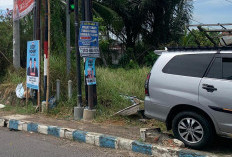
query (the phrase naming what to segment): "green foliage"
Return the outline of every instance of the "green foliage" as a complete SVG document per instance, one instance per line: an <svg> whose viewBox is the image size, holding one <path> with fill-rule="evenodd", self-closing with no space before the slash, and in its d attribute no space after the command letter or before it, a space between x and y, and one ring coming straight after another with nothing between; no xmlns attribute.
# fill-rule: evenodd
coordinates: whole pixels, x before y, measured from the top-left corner
<svg viewBox="0 0 232 157"><path fill-rule="evenodd" d="M12 16L12 12L9 11L11 10L1 11L0 9L0 70L0 82L5 72L6 67L11 63L8 62L12 60L13 42L12 43L13 37L13 25L11 17Z"/></svg>
<svg viewBox="0 0 232 157"><path fill-rule="evenodd" d="M147 54L144 58L145 65L149 67L152 67L157 59L158 59L159 56L157 55L152 51L151 50L148 54L148 56Z"/></svg>
<svg viewBox="0 0 232 157"><path fill-rule="evenodd" d="M196 37L196 38L189 32L186 30L184 34L180 39L179 42L179 46L183 46L187 47L194 46L194 47L198 46L195 41L196 39L200 44L200 46L214 46L212 42L210 42L208 38L203 34L205 33L198 31L200 30L193 30L195 29L191 30L192 32ZM216 43L219 44L219 40L215 39L216 38L218 37L219 33L215 32L209 32L208 35L213 38Z"/></svg>
<svg viewBox="0 0 232 157"><path fill-rule="evenodd" d="M33 14L32 12L20 20L20 51L21 65L22 67L26 67L27 50L27 41L32 41L33 39Z"/></svg>
<svg viewBox="0 0 232 157"><path fill-rule="evenodd" d="M66 40L65 36L66 32L66 16L65 7L62 3L61 1L53 0L51 0L51 51L52 53L65 54L66 46ZM75 34L74 32L71 34Z"/></svg>

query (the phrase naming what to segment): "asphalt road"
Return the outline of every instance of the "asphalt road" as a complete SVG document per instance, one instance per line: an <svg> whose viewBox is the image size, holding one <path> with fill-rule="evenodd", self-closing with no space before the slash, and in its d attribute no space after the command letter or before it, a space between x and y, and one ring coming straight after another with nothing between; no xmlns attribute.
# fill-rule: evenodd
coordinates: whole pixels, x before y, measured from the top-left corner
<svg viewBox="0 0 232 157"><path fill-rule="evenodd" d="M33 133L29 133L20 131L10 131L6 128L0 128L0 157L125 157L144 157L145 155L135 153L126 151L117 150L101 148L86 144L82 143L75 142L50 136Z"/></svg>

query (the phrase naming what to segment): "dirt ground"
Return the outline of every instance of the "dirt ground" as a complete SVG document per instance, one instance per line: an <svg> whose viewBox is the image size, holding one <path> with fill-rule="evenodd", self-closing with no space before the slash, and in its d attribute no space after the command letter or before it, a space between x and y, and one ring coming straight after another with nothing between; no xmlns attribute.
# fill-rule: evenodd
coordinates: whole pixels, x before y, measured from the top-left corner
<svg viewBox="0 0 232 157"><path fill-rule="evenodd" d="M89 132L95 132L109 135L121 137L130 139L135 140L140 140L140 127L138 126L129 126L125 124L118 121L107 121L103 123L87 122L82 121L66 120L54 118L55 117L52 118L42 114L37 114L33 115L27 115L21 120L24 120L36 122L42 124L48 125L52 125L64 128L69 128L86 131ZM218 156L221 156L232 157L232 139L228 139L220 137L216 137L214 143L209 147L202 150L202 152L209 153L213 153ZM0 117L6 116L8 115L12 115L12 113L10 112L4 112L0 110Z"/></svg>
<svg viewBox="0 0 232 157"><path fill-rule="evenodd" d="M117 136L130 139L137 140L140 138L140 128L138 127L126 126L122 126L124 125L117 122L116 121L115 124L113 124L109 122L102 123L86 122L82 121L66 120L57 119L51 118L47 116L41 114L38 114L34 115L26 116L26 117L22 119L24 120L36 122L41 124L50 125L66 128L68 128L86 131L89 132L93 132L111 135L113 136ZM0 111L0 117L2 117L10 114L10 112L4 112Z"/></svg>

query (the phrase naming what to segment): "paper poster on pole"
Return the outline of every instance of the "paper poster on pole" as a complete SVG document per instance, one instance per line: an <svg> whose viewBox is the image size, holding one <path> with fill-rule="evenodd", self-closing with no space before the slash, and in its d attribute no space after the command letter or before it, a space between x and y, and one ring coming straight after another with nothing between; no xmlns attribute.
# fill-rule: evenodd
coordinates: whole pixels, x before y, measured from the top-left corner
<svg viewBox="0 0 232 157"><path fill-rule="evenodd" d="M15 21L20 19L27 15L28 13L32 11L32 10L35 5L35 0L13 0L14 4L13 13L13 20Z"/></svg>
<svg viewBox="0 0 232 157"><path fill-rule="evenodd" d="M92 57L96 58L100 57L99 44L99 26L98 22L85 21L81 21L80 29L79 40L79 48L81 57Z"/></svg>
<svg viewBox="0 0 232 157"><path fill-rule="evenodd" d="M30 41L28 42L27 43L27 88L29 88L37 90L39 89L39 73L40 75L39 66L40 58L39 54L40 50L40 41Z"/></svg>
<svg viewBox="0 0 232 157"><path fill-rule="evenodd" d="M87 85L95 85L96 83L96 75L95 64L96 58L87 58L85 64L85 71L86 81Z"/></svg>

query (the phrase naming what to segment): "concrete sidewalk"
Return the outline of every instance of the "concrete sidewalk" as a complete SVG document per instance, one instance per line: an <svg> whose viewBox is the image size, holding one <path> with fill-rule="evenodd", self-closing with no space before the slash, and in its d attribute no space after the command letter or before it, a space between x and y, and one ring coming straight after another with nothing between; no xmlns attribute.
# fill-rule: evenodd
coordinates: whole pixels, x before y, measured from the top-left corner
<svg viewBox="0 0 232 157"><path fill-rule="evenodd" d="M213 156L215 155L193 151L186 149L167 147L146 143L139 142L139 128L135 127L130 127L126 128L121 126L111 125L105 125L93 124L89 122L85 123L73 121L56 120L51 118L38 116L32 116L12 115L8 115L0 114L0 126L5 127L11 129L32 132L38 133L55 136L55 137L64 138L93 145L106 148L127 150L144 154L155 156L160 156L167 157L171 156L190 157L196 157Z"/></svg>

